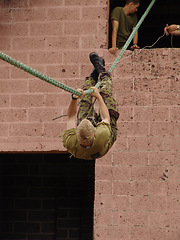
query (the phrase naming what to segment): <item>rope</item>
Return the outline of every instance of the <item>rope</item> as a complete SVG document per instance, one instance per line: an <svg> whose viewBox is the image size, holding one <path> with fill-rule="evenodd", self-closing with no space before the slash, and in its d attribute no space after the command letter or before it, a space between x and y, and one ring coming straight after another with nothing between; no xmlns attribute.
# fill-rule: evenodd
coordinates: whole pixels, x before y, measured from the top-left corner
<svg viewBox="0 0 180 240"><path fill-rule="evenodd" d="M16 67L17 67L29 73L34 76L39 78L57 87L64 89L64 90L72 93L79 96L81 95L81 92L74 89L53 79L39 72L38 71L31 68L20 62L5 54L1 52L0 53L0 58L5 61Z"/></svg>

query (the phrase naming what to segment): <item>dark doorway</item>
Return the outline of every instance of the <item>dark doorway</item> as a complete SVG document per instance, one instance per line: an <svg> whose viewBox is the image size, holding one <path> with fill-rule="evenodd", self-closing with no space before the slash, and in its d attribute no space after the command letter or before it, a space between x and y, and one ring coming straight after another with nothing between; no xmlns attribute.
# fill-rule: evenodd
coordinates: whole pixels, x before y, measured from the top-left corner
<svg viewBox="0 0 180 240"><path fill-rule="evenodd" d="M138 45L142 48L146 46L150 46L154 44L158 38L164 34L164 28L167 24L171 25L172 24L179 24L180 1L172 0L171 1L167 0L156 0L153 6L138 30L139 32L139 38ZM158 42L152 47L154 48L172 48L170 47L179 48L180 46L180 36L165 36L161 38L160 38ZM137 13L138 17L139 20L144 13L151 2L151 0L146 1L142 0L139 9ZM110 13L115 7L119 6L123 7L125 3L125 0L110 0ZM111 32L112 30L110 20L109 22L109 48L111 45Z"/></svg>
<svg viewBox="0 0 180 240"><path fill-rule="evenodd" d="M0 233L0 239L5 240L22 240L37 240L41 239L62 240L93 240L93 215L94 193L94 161L90 161L72 158L67 154L0 154L0 224L1 228Z"/></svg>

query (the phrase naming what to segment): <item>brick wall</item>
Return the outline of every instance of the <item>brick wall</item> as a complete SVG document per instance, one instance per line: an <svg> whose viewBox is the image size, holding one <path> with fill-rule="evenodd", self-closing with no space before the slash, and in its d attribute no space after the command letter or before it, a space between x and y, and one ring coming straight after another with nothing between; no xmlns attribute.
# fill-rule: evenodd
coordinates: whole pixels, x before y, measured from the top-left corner
<svg viewBox="0 0 180 240"><path fill-rule="evenodd" d="M125 51L122 59L113 72L114 94L119 103L120 117L118 121L118 139L109 153L104 157L96 162L94 221L94 240L101 240L118 239L145 240L159 239L175 240L180 238L180 221L179 186L180 174L179 162L180 138L179 98L180 51L178 47L174 49L162 49L136 50L133 56L131 51ZM0 45L3 52L53 78L74 88L80 87L84 78L92 69L88 56L91 51L96 51L105 58L107 69L111 66L116 57L109 54L107 50L108 22L108 2L101 0L58 0L25 0L15 1L0 1ZM0 60L0 144L2 152L65 152L61 140L62 131L66 128L66 117L53 121L53 118L66 113L70 94L30 75Z"/></svg>
<svg viewBox="0 0 180 240"><path fill-rule="evenodd" d="M0 182L0 240L18 239L29 240L39 239L60 240L91 240L93 233L93 212L94 190L94 161L86 161L73 159L69 159L69 154L0 154L0 171L1 175Z"/></svg>

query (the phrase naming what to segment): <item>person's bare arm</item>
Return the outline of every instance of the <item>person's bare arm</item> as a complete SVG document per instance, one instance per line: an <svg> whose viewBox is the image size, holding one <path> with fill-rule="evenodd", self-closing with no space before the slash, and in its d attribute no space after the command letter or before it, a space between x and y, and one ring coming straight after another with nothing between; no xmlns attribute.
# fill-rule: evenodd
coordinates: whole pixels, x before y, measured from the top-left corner
<svg viewBox="0 0 180 240"><path fill-rule="evenodd" d="M176 35L180 35L180 29L179 25L175 24L170 25L170 27L167 23L166 26L164 29L164 31L167 37L169 34Z"/></svg>
<svg viewBox="0 0 180 240"><path fill-rule="evenodd" d="M76 121L77 107L77 99L82 97L84 94L83 90L81 89L77 89L77 90L82 92L82 95L80 96L73 95L74 98L76 98L76 100L72 99L71 99L68 109L68 114L67 112L68 117L67 122L67 129L76 128Z"/></svg>
<svg viewBox="0 0 180 240"><path fill-rule="evenodd" d="M119 49L116 47L117 35L117 34L119 26L119 22L113 19L112 22L112 46L109 50L111 54L115 54L115 52Z"/></svg>
<svg viewBox="0 0 180 240"><path fill-rule="evenodd" d="M138 31L136 31L136 32L133 39L133 46L132 44L131 49L137 49L141 48L137 45L138 43ZM135 26L133 29L134 31Z"/></svg>

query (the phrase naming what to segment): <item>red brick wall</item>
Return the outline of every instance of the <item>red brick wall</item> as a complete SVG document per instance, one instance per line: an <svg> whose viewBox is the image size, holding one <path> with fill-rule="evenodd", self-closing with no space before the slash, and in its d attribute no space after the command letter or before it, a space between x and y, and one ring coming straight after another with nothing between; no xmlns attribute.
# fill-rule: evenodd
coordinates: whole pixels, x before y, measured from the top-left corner
<svg viewBox="0 0 180 240"><path fill-rule="evenodd" d="M179 95L180 49L151 49L149 50L137 50L134 56L128 56L133 53L126 50L122 59L113 72L114 94L119 103L120 111L118 139L109 153L104 157L96 161L95 201L94 220L94 240L125 239L137 240L168 239L179 239L180 229L180 187L179 183L180 177L179 159L180 141ZM116 58L107 52L108 10L107 1L95 0L82 1L76 0L22 0L20 1L2 1L0 5L0 39L1 51L31 67L53 78L74 88L80 87L84 77L88 75L92 68L87 55L92 51L97 51L105 58L108 70ZM62 145L61 136L66 124L66 117L53 121L52 119L62 114L66 114L70 94L28 74L0 60L0 144L2 152L14 151L21 152L65 151Z"/></svg>

